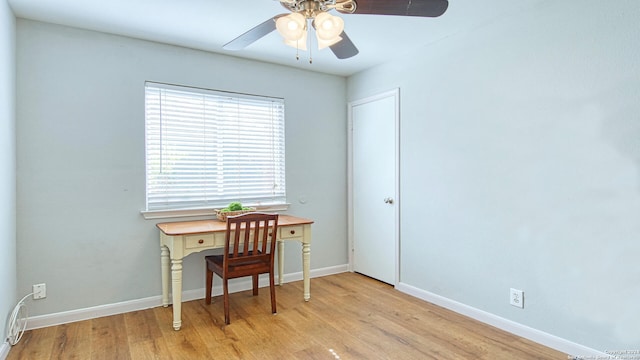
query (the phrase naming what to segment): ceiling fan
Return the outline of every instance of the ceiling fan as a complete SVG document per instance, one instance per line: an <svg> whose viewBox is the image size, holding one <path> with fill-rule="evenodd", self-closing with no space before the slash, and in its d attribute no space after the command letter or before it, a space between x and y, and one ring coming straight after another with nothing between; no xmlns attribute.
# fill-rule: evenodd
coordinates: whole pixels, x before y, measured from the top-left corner
<svg viewBox="0 0 640 360"><path fill-rule="evenodd" d="M279 0L282 6L288 9L290 13L279 14L254 27L223 46L227 50L241 50L275 30L282 35L286 44L299 49L306 50L308 27L309 20L315 32L319 49L329 47L337 58L346 59L357 55L359 51L344 31L344 22L340 17L329 14L329 10L335 10L340 13L348 14L393 15L398 16L437 17L442 15L448 7L448 0Z"/></svg>

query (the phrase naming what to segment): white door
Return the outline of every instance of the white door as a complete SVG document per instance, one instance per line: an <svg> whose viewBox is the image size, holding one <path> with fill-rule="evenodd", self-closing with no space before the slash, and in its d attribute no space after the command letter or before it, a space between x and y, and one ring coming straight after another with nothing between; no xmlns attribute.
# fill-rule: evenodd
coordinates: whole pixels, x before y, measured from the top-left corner
<svg viewBox="0 0 640 360"><path fill-rule="evenodd" d="M398 232L398 170L397 166L398 150L399 99L397 90L351 103L349 109L351 130L350 145L350 236L352 240L352 270L393 285L397 284Z"/></svg>

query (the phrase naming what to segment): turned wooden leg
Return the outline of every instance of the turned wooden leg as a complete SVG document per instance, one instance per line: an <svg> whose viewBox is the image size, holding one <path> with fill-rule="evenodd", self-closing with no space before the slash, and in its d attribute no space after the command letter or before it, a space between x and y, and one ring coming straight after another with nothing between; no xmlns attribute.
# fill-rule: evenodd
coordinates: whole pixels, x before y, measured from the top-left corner
<svg viewBox="0 0 640 360"><path fill-rule="evenodd" d="M169 250L166 246L162 245L161 248L161 267L162 289L162 303L163 307L168 307L170 303L169 297L170 281L170 261Z"/></svg>
<svg viewBox="0 0 640 360"><path fill-rule="evenodd" d="M281 287L282 286L284 281L284 275L283 277L284 271L284 241L282 240L278 240L277 244L278 248L277 257L278 255L278 283Z"/></svg>
<svg viewBox="0 0 640 360"><path fill-rule="evenodd" d="M175 330L179 330L181 327L181 316L182 294L182 259L173 259L171 267L172 285L173 314L173 326Z"/></svg>
<svg viewBox="0 0 640 360"><path fill-rule="evenodd" d="M303 278L304 298L305 302L310 300L310 243L303 243L302 247L303 267Z"/></svg>

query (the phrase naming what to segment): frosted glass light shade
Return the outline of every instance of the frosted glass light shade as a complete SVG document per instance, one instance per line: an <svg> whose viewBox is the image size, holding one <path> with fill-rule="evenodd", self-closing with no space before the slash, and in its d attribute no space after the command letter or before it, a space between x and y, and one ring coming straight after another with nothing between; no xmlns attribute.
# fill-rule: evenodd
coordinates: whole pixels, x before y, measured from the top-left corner
<svg viewBox="0 0 640 360"><path fill-rule="evenodd" d="M285 44L294 48L305 51L307 50L307 30L303 31L302 36L300 39L296 40L289 40L285 38L284 41Z"/></svg>
<svg viewBox="0 0 640 360"><path fill-rule="evenodd" d="M281 17L276 20L276 27L278 31L285 40L285 41L297 41L301 39L306 33L306 20L304 16L298 13L293 13Z"/></svg>
<svg viewBox="0 0 640 360"><path fill-rule="evenodd" d="M314 22L317 36L318 40L331 41L337 39L344 29L344 21L339 17L331 15L325 12L323 12L318 14L315 18Z"/></svg>

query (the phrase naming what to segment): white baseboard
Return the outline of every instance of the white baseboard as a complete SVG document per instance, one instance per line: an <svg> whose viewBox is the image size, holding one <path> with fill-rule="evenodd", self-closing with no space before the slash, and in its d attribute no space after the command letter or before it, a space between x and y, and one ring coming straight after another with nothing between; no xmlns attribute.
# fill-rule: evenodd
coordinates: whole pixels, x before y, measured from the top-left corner
<svg viewBox="0 0 640 360"><path fill-rule="evenodd" d="M96 318L157 307L162 306L162 297L160 295L140 299L136 299L117 303L101 305L92 307L50 314L29 317L27 323L27 330L40 328ZM346 272L348 271L348 264L311 270L311 278L319 277ZM205 288L183 291L182 295L183 301L190 301L204 298L205 294ZM252 284L249 278L245 280L230 283L229 291L232 293L251 289ZM302 272L296 273L284 274L283 279L284 283L303 280ZM260 278L259 286L264 287L268 286L268 277L264 276ZM219 285L213 287L213 295L222 295L222 287Z"/></svg>
<svg viewBox="0 0 640 360"><path fill-rule="evenodd" d="M0 360L4 360L7 358L9 351L11 347L9 343L6 341L0 345Z"/></svg>
<svg viewBox="0 0 640 360"><path fill-rule="evenodd" d="M404 283L399 283L396 289L400 291L474 319L508 332L562 352L574 356L585 356L594 357L599 356L604 359L609 358L608 354L590 348L518 323L472 307L424 290L412 286Z"/></svg>

